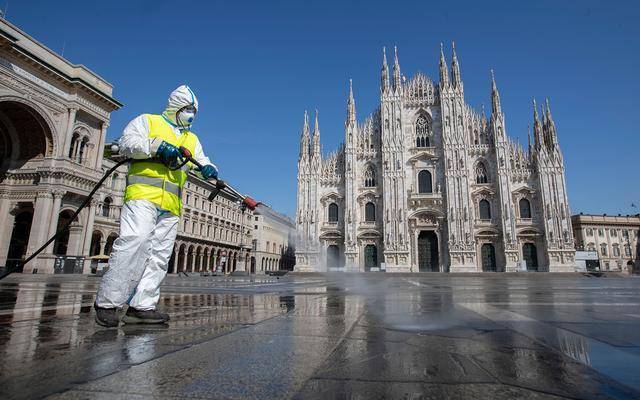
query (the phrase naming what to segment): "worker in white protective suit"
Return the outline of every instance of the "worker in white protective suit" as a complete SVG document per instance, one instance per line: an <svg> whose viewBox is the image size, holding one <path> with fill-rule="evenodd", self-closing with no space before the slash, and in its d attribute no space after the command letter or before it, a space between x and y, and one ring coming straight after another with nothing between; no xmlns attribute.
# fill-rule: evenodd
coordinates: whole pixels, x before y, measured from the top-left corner
<svg viewBox="0 0 640 400"><path fill-rule="evenodd" d="M122 320L126 323L138 323L159 324L169 322L169 316L155 309L159 298L159 288L167 272L168 263L173 249L182 208L181 197L190 164L182 166L180 147L186 148L203 167L198 171L204 180L217 177L219 171L204 154L198 137L189 130L198 110L198 102L194 94L188 86L184 85L171 92L166 109L161 115L145 114L138 116L127 125L118 143L120 153L133 159L130 165L120 223L120 234L113 246L113 250L109 260L109 268L102 280L94 306L97 324L109 327L119 326L117 310L127 304L128 308Z"/></svg>

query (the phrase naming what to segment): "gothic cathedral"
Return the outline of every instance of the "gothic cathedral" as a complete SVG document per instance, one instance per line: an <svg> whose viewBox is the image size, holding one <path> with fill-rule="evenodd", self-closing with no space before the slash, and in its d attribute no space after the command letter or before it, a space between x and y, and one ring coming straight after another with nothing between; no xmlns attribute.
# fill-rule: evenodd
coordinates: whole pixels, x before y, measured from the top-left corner
<svg viewBox="0 0 640 400"><path fill-rule="evenodd" d="M397 51L390 77L386 56L383 50L379 107L360 124L357 119L353 90L350 81L344 143L333 153L322 156L317 114L312 135L305 111L298 165L296 271L343 271L427 272L532 271L573 272L575 254L562 155L548 102L540 111L533 101L533 140L526 150L507 136L498 90L492 72L491 117L476 111L466 103L459 65L454 46L450 70L441 48L438 85L419 72L410 80L401 75Z"/></svg>

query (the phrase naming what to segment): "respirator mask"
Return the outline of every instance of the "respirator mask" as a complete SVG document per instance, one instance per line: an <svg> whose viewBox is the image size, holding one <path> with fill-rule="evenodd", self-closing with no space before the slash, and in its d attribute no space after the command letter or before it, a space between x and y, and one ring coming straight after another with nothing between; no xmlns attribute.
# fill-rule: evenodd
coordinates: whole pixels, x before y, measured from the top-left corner
<svg viewBox="0 0 640 400"><path fill-rule="evenodd" d="M179 127L188 128L193 122L195 118L197 111L194 105L189 105L180 109L176 114L176 122Z"/></svg>

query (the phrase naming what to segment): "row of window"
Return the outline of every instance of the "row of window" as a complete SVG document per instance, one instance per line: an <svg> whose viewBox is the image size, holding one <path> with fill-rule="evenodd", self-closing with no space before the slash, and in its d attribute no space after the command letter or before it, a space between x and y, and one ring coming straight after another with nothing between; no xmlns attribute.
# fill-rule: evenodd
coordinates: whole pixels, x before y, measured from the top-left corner
<svg viewBox="0 0 640 400"><path fill-rule="evenodd" d="M486 199L481 199L478 204L479 214L479 220L491 220L491 203ZM519 202L519 206L520 218L525 219L531 219L531 206L529 200L523 197ZM376 208L375 204L371 202L367 202L365 205L365 222L376 222ZM338 222L338 204L331 202L328 207L328 222Z"/></svg>
<svg viewBox="0 0 640 400"><path fill-rule="evenodd" d="M365 222L376 222L376 208L375 204L371 202L367 202L365 205ZM328 207L328 222L338 222L338 205L335 203L330 203Z"/></svg>
<svg viewBox="0 0 640 400"><path fill-rule="evenodd" d="M271 243L271 247L269 241L266 241L265 250L267 252L278 253L282 253L282 245L278 245L274 242L275 243ZM279 251L276 250L280 249L279 250Z"/></svg>
<svg viewBox="0 0 640 400"><path fill-rule="evenodd" d="M597 231L599 237L605 237L605 229L611 237L617 237L620 232L624 238L628 238L632 235L637 237L638 233L632 230L624 229L612 229L598 228ZM585 231L587 236L592 237L594 236L594 228L587 228Z"/></svg>
<svg viewBox="0 0 640 400"><path fill-rule="evenodd" d="M531 205L529 200L525 198L521 198L518 203L519 214L521 219L532 219ZM481 199L479 203L479 216L481 220L491 220L491 206L489 201L485 199Z"/></svg>
<svg viewBox="0 0 640 400"><path fill-rule="evenodd" d="M234 221L239 221L241 213L239 211L235 211L229 208L222 206L219 208L218 204L213 205L214 203L209 201L204 198L199 198L198 196L194 196L193 201L192 200L190 194L186 194L185 205L195 207L201 210L210 212L223 218L230 219Z"/></svg>
<svg viewBox="0 0 640 400"><path fill-rule="evenodd" d="M608 257L608 248L607 244L603 243L599 246L600 255L604 257ZM620 250L620 246L617 244L612 244L612 257L621 257ZM631 257L632 252L631 251L631 246L627 243L624 248L625 257ZM587 251L596 251L595 244L590 242L587 246Z"/></svg>
<svg viewBox="0 0 640 400"><path fill-rule="evenodd" d="M431 172L427 170L423 170L418 172L418 193L433 193L433 178ZM479 162L476 166L475 174L476 176L476 183L481 184L485 184L489 183L489 177L486 168L482 162ZM375 172L372 166L368 166L365 171L364 182L364 187L376 187L376 181Z"/></svg>
<svg viewBox="0 0 640 400"><path fill-rule="evenodd" d="M239 242L240 236L240 232L230 230L216 227L214 227L212 231L212 225L201 222L184 220L182 223L182 232L209 237L209 238L234 242Z"/></svg>

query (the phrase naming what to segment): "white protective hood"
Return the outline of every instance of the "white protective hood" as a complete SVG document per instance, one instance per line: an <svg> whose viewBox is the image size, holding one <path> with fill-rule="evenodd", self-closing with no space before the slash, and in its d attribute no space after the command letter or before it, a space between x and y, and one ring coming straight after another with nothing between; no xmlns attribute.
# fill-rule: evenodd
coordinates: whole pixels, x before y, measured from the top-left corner
<svg viewBox="0 0 640 400"><path fill-rule="evenodd" d="M174 126L177 126L176 117L177 111L185 106L192 105L196 108L196 112L199 108L197 98L191 89L186 85L181 85L172 92L169 96L167 106L163 114Z"/></svg>

